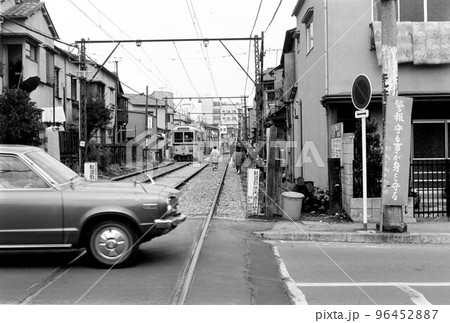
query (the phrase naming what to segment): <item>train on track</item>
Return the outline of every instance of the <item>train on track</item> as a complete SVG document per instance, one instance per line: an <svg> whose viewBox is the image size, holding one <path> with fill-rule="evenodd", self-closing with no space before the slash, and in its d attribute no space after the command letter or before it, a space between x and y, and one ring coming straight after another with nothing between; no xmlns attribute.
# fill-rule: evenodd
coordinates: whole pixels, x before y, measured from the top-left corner
<svg viewBox="0 0 450 323"><path fill-rule="evenodd" d="M173 128L172 133L171 157L176 161L202 161L204 157L208 156L213 147L215 146L219 147L219 130L217 127L209 126L181 125Z"/></svg>

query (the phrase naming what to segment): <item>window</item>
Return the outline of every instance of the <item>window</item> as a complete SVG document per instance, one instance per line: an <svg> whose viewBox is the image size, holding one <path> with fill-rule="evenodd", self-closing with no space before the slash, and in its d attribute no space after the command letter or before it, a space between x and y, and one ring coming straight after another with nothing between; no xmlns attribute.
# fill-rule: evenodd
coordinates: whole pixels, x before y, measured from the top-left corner
<svg viewBox="0 0 450 323"><path fill-rule="evenodd" d="M306 12L304 16L301 21L305 25L306 29L306 52L308 53L313 49L314 45L314 41L313 22L314 8L310 7Z"/></svg>
<svg viewBox="0 0 450 323"><path fill-rule="evenodd" d="M314 45L313 28L313 22L311 21L306 27L306 40L307 52L311 51L313 49Z"/></svg>
<svg viewBox="0 0 450 323"><path fill-rule="evenodd" d="M174 133L174 142L177 143L182 143L183 141L183 133L181 132L178 132Z"/></svg>
<svg viewBox="0 0 450 323"><path fill-rule="evenodd" d="M446 131L448 128L448 122L442 121L415 121L413 125L413 158L424 158L428 159L433 158L448 158L448 150L446 153Z"/></svg>
<svg viewBox="0 0 450 323"><path fill-rule="evenodd" d="M27 42L25 44L25 56L30 59L34 61L37 61L37 47Z"/></svg>
<svg viewBox="0 0 450 323"><path fill-rule="evenodd" d="M55 67L54 70L54 96L59 98L60 97L59 90L59 77L60 69L57 67Z"/></svg>
<svg viewBox="0 0 450 323"><path fill-rule="evenodd" d="M397 17L398 21L426 22L429 21L450 21L450 8L448 0L397 0ZM374 14L375 20L380 21L381 19L381 1L377 1L374 10Z"/></svg>
<svg viewBox="0 0 450 323"><path fill-rule="evenodd" d="M24 163L19 159L15 157L9 156L0 156L0 190L5 189L26 189L45 188L49 187L39 176Z"/></svg>
<svg viewBox="0 0 450 323"><path fill-rule="evenodd" d="M53 84L55 80L54 79L55 75L55 71L54 56L53 54L47 51L46 54L46 80L47 84Z"/></svg>
<svg viewBox="0 0 450 323"><path fill-rule="evenodd" d="M73 101L77 101L77 79L75 77L71 77L71 98Z"/></svg>

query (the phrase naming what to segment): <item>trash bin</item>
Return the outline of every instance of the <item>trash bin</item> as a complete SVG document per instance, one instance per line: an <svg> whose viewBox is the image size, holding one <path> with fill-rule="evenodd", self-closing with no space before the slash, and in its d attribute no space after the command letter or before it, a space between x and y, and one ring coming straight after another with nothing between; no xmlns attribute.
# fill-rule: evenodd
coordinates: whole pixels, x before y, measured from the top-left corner
<svg viewBox="0 0 450 323"><path fill-rule="evenodd" d="M303 194L295 192L283 192L282 195L282 203L283 211L282 218L286 220L296 221L300 219L303 199L305 197Z"/></svg>

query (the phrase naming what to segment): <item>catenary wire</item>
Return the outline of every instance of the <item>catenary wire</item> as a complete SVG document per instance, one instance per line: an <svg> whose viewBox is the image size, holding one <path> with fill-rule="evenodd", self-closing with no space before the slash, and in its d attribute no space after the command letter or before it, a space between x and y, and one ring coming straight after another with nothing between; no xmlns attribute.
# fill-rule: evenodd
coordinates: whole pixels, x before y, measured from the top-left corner
<svg viewBox="0 0 450 323"><path fill-rule="evenodd" d="M164 82L156 75L149 69L143 63L142 66L155 76L162 83L166 82L168 86L174 90L174 92L179 92L168 80L165 76L159 69L157 66L150 57L143 47L140 47L145 56L148 58L149 62L153 65L160 75L164 78ZM89 3L102 15L110 22L120 31L129 38L133 40L133 38L104 13L104 12L92 3L92 1L88 0ZM138 60L139 62L142 60Z"/></svg>

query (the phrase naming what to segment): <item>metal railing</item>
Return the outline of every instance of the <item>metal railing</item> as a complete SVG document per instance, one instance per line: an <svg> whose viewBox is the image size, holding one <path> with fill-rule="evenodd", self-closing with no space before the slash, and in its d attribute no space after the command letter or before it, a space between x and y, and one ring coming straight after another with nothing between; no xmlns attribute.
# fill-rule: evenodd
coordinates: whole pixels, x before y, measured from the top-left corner
<svg viewBox="0 0 450 323"><path fill-rule="evenodd" d="M416 196L414 206L414 217L420 217L433 218L446 216L450 218L450 210L448 206L448 197L450 190L450 159L428 159L426 160L414 160L411 164L410 173L411 189Z"/></svg>

